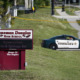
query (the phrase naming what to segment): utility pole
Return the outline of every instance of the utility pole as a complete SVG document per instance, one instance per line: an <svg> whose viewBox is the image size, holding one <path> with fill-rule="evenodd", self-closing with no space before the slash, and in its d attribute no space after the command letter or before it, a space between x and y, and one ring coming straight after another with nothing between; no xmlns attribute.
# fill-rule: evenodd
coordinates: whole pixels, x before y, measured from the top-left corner
<svg viewBox="0 0 80 80"><path fill-rule="evenodd" d="M54 15L54 0L51 0L51 15Z"/></svg>
<svg viewBox="0 0 80 80"><path fill-rule="evenodd" d="M66 11L65 10L65 2L66 1L62 0L62 12Z"/></svg>

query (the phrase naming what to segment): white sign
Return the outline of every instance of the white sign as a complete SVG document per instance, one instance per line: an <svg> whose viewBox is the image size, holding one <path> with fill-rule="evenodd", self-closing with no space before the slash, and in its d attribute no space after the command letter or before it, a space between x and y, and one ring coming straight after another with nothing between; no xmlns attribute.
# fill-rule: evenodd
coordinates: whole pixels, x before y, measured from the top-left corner
<svg viewBox="0 0 80 80"><path fill-rule="evenodd" d="M57 43L58 48L79 48L79 41L77 40L56 40L56 45Z"/></svg>
<svg viewBox="0 0 80 80"><path fill-rule="evenodd" d="M17 9L14 9L13 12L13 16L16 17L17 15Z"/></svg>
<svg viewBox="0 0 80 80"><path fill-rule="evenodd" d="M32 30L0 30L0 39L5 39L3 38L8 39L8 38L11 39L32 39Z"/></svg>

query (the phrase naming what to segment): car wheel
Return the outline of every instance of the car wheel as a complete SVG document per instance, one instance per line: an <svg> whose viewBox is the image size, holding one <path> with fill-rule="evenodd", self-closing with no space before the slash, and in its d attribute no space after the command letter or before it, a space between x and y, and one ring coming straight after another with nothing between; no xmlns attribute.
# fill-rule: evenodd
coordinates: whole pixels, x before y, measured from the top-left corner
<svg viewBox="0 0 80 80"><path fill-rule="evenodd" d="M57 45L55 44L51 44L50 47L50 49L56 50L57 49Z"/></svg>

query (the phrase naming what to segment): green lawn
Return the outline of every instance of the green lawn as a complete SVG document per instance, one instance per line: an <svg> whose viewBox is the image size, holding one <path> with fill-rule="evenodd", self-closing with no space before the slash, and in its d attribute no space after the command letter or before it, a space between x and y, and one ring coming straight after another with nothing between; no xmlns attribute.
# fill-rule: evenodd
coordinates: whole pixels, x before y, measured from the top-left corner
<svg viewBox="0 0 80 80"><path fill-rule="evenodd" d="M71 15L75 15L75 13L73 12L78 11L80 10L80 9L75 7L66 7L65 10L67 14Z"/></svg>
<svg viewBox="0 0 80 80"><path fill-rule="evenodd" d="M33 50L26 50L26 60L28 64L28 65L24 71L23 70L11 71L13 70L9 71L0 71L0 80L80 80L80 51L59 51L43 48L41 47L41 43L42 39L47 39L57 35L65 34L72 35L76 37L77 37L77 31L72 28L67 22L63 22L66 20L55 19L57 18L52 17L50 12L50 8L39 8L41 9L37 10L35 14L26 14L20 15L18 16L22 18L45 20L49 20L47 21L42 21L34 20L36 21L32 20L33 21L28 20L16 19L14 21L15 24L13 25L11 29L33 29L33 39L34 43L33 47L34 46ZM50 21L52 22L49 22Z"/></svg>
<svg viewBox="0 0 80 80"><path fill-rule="evenodd" d="M77 22L80 26L80 20L77 20Z"/></svg>
<svg viewBox="0 0 80 80"><path fill-rule="evenodd" d="M80 10L80 8L74 7L76 6L72 7L71 6L69 7L70 6L65 6L65 12L70 15L74 15L76 14L73 12L78 11ZM62 6L56 6L55 9L62 9Z"/></svg>

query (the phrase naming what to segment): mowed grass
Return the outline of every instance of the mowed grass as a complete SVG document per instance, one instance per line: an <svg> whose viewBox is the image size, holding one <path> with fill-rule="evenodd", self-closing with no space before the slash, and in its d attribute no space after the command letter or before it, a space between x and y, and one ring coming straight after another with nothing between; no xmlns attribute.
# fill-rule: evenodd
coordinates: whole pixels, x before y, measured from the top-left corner
<svg viewBox="0 0 80 80"><path fill-rule="evenodd" d="M76 15L75 12L75 11L79 11L80 9L80 8L73 6L75 7L69 6L65 6L65 9L64 7L65 12L69 15ZM56 6L55 9L62 9L62 6Z"/></svg>
<svg viewBox="0 0 80 80"><path fill-rule="evenodd" d="M76 7L66 7L65 10L67 14L71 15L75 15L75 11L79 11L80 9Z"/></svg>
<svg viewBox="0 0 80 80"><path fill-rule="evenodd" d="M80 80L80 51L59 51L43 48L41 46L41 42L43 39L47 39L52 37L58 35L66 34L75 36L76 38L77 36L77 31L72 28L67 22L63 22L66 20L63 20L57 19L53 17L49 14L51 14L50 8L41 8L37 10L36 13L32 14L27 14L19 15L18 17L29 19L38 19L36 20L29 20L15 19L14 22L15 23L12 27L11 29L33 29L33 50L26 50L26 62L29 64L26 66L26 70L21 70L13 71L15 70L7 71L0 71L0 80ZM47 21L37 21L39 20L49 20Z"/></svg>
<svg viewBox="0 0 80 80"><path fill-rule="evenodd" d="M77 20L77 22L80 26L80 20Z"/></svg>

